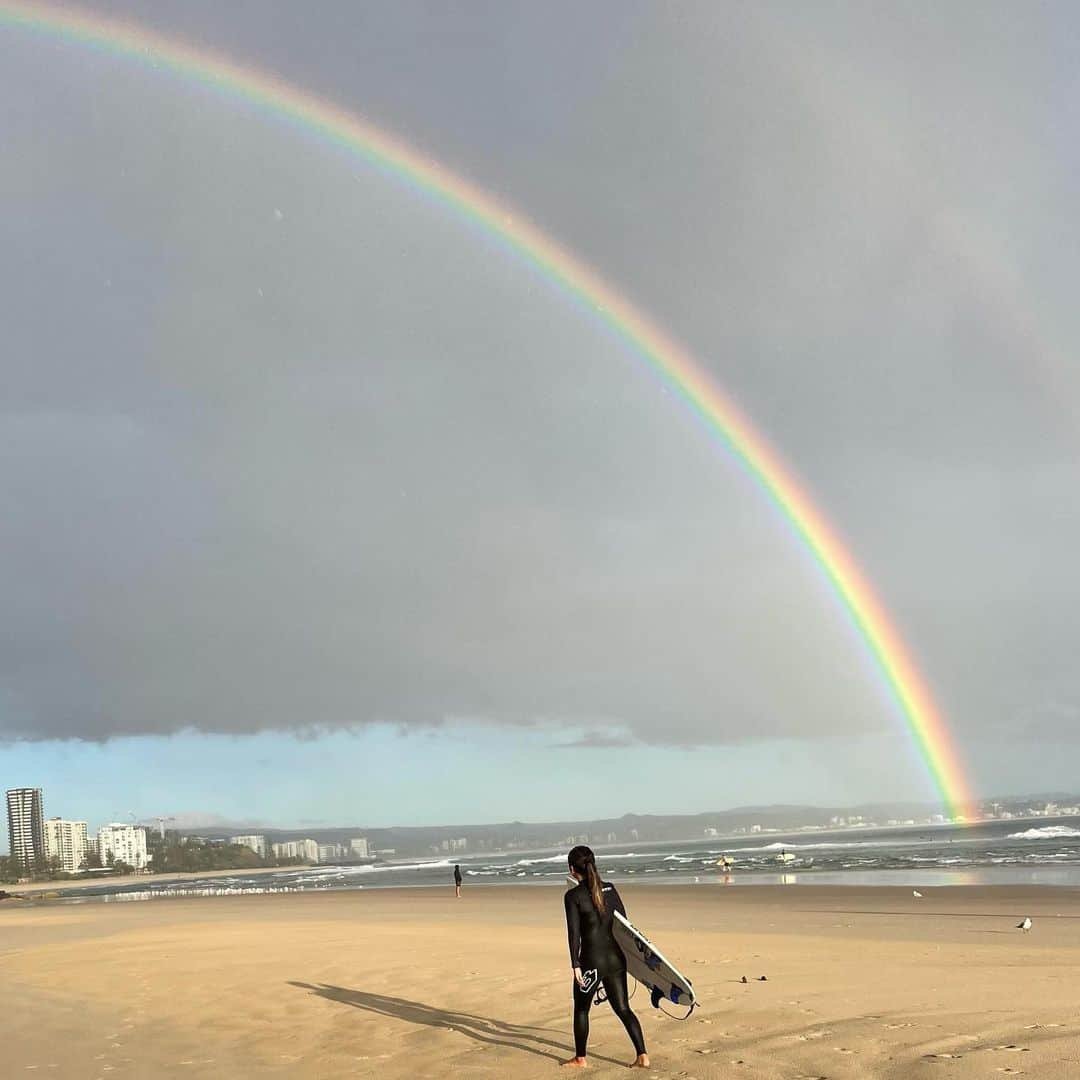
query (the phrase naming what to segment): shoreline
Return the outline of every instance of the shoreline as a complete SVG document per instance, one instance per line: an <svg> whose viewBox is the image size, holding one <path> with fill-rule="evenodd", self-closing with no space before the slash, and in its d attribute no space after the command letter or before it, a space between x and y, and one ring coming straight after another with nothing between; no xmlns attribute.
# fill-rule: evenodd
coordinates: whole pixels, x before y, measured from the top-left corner
<svg viewBox="0 0 1080 1080"><path fill-rule="evenodd" d="M647 895L669 891L675 894L714 896L736 892L742 897L790 894L805 898L812 895L851 896L863 893L871 896L896 895L911 897L914 890L911 882L888 881L889 870L870 873L851 872L846 875L830 873L792 875L746 874L741 879L689 881L642 877L614 879L622 892ZM133 888L88 897L47 895L57 890L41 888L10 894L8 899L32 903L36 907L83 906L87 903L141 905L159 901L265 900L283 897L441 894L452 889L452 883L413 882L408 883L282 887L272 892L256 888L200 893L155 890L151 898L144 894L152 890ZM949 880L966 874L942 872L940 882L927 881L927 874L916 884L924 900L949 894L986 896L1022 895L1045 899L1058 897L1080 903L1080 883L1013 881L977 881ZM463 892L543 892L568 888L564 880L548 879L522 882L515 880L467 882ZM210 874L193 877L170 874L162 884L204 880ZM151 884L147 876L127 876L122 883L129 885ZM22 906L0 902L0 912ZM800 880L780 881L769 878L798 876ZM272 868L257 868L252 873L273 873ZM220 871L211 876L230 877L230 872ZM847 882L834 880L847 875Z"/></svg>
<svg viewBox="0 0 1080 1080"><path fill-rule="evenodd" d="M458 860L467 871L478 862L512 859L526 865L561 855L561 848L545 846L456 854L401 856L378 862L219 869L54 880L1 886L11 897L29 899L40 894L91 892L102 893L145 888L153 891L179 881L212 881L226 877L253 878L276 874L309 874L335 870L349 876L360 867L384 872L446 868ZM759 853L785 846L796 852L873 843L855 838L878 834L885 835L904 832L955 833L950 842L960 844L986 842L986 837L964 835L993 824L1004 825L1006 820L991 818L961 824L930 822L918 824L862 825L764 830L759 834L723 834L713 837L595 844L601 858L617 859L632 856L635 848L647 847L662 851L687 845L696 848L708 843L738 859L741 851ZM863 886L890 884L890 875L906 873L903 868L857 869L806 865L814 862L813 856L791 868L735 865L733 881L722 883L744 885L747 877L766 883L781 877L793 879L787 884L804 884L794 879L807 877L832 884ZM976 862L963 869L944 866L908 867L905 882L926 886L950 884L949 876L964 872L978 885L1004 883L1030 883L1030 878L1046 874L1050 884L1073 884L1062 880L1069 868L1050 862L1029 864L1024 870L998 871L994 862ZM1025 825L1073 820L1070 815L1008 818L1008 827L1022 831ZM364 881L364 888L396 887L376 884L378 876ZM722 884L707 873L700 874L702 884ZM690 884L689 880L665 878L671 884ZM630 881L631 872L614 879ZM1080 864L1074 870L1080 885ZM919 846L914 842L903 847Z"/></svg>
<svg viewBox="0 0 1080 1080"><path fill-rule="evenodd" d="M103 885L114 886L146 883L183 881L244 875L263 875L294 870L303 870L307 867L259 867L239 869L184 872L174 871L158 874L134 874L66 881L61 879L23 884L11 884L3 888L13 897L24 894L97 888Z"/></svg>

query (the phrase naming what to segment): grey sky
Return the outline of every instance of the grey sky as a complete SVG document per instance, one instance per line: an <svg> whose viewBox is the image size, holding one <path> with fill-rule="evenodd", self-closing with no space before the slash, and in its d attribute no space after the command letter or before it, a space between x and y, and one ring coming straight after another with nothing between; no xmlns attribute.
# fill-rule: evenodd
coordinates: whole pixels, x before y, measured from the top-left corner
<svg viewBox="0 0 1080 1080"><path fill-rule="evenodd" d="M896 723L845 619L770 507L642 367L560 294L467 226L359 163L250 108L117 59L6 30L0 34L0 292L6 308L1 438L0 730L29 738L147 733L468 721L557 724L597 746L628 739L685 744L890 731ZM1080 698L1074 655L1080 639L1080 405L1075 126L1078 18L1069 6L662 5L154 4L105 7L217 48L362 113L527 213L682 339L745 407L817 496L899 623L961 739L1007 739L1015 726L1052 738L1075 736Z"/></svg>

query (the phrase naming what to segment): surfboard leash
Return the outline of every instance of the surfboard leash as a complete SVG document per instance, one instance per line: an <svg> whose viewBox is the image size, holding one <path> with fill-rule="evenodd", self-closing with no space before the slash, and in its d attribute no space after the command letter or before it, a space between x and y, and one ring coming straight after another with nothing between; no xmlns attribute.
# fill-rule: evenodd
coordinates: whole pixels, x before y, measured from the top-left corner
<svg viewBox="0 0 1080 1080"><path fill-rule="evenodd" d="M678 1016L662 1007L662 1002L668 1000L658 986L651 988L651 995L650 999L652 1006L660 1011L665 1015L677 1021L682 1021L689 1018L697 1004L696 999L692 1000L687 1013L683 1016ZM679 1003L673 999L674 1004Z"/></svg>
<svg viewBox="0 0 1080 1080"><path fill-rule="evenodd" d="M686 1014L682 1016L678 1016L662 1007L662 1002L667 999L661 998L660 1002L656 1006L657 1009L667 1016L677 1021L684 1021L688 1019L698 1005L696 1001L691 1003Z"/></svg>

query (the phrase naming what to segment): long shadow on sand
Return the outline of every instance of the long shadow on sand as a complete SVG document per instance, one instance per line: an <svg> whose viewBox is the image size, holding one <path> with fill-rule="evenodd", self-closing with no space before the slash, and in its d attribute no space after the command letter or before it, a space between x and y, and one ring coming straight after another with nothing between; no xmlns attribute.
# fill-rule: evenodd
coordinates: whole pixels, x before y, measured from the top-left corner
<svg viewBox="0 0 1080 1080"><path fill-rule="evenodd" d="M538 1056L558 1061L564 1060L569 1052L566 1042L553 1040L542 1035L552 1029L511 1023L487 1017L444 1009L405 999L324 984L317 985L291 980L288 984L333 1001L421 1026L452 1030L476 1041L492 1045L508 1047ZM622 1063L600 1055L589 1055L614 1064Z"/></svg>

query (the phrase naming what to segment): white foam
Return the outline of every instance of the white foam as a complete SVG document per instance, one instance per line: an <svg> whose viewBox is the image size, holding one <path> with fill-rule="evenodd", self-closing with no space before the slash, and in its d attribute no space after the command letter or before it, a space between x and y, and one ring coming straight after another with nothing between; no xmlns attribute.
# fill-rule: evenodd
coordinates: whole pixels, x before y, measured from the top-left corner
<svg viewBox="0 0 1080 1080"><path fill-rule="evenodd" d="M1008 839L1027 839L1036 840L1069 837L1075 838L1080 836L1080 830L1061 825L1033 828L1020 832L1009 834Z"/></svg>
<svg viewBox="0 0 1080 1080"><path fill-rule="evenodd" d="M613 853L601 852L597 859L603 865L609 865L625 859L660 858L661 852L649 852L637 853L633 852L619 853ZM566 854L559 854L549 857L521 859L511 865L516 866L530 866L540 864L550 864L565 863L567 858Z"/></svg>

